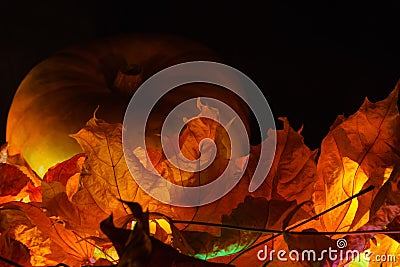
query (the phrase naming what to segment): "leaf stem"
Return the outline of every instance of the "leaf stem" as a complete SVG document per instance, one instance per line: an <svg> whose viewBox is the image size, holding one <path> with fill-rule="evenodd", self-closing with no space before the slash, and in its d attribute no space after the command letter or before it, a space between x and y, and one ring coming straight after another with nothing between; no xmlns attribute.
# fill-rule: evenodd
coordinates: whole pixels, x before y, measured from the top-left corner
<svg viewBox="0 0 400 267"><path fill-rule="evenodd" d="M358 197L373 190L374 186L372 185L367 188L352 196L339 203L324 211L316 215L311 217L308 219L296 224L293 226L285 230L280 233L273 234L271 237L257 243L243 250L236 255L228 264L231 264L241 256L251 250L255 248L272 240L281 235L285 232L288 232L309 222L316 219L321 216L331 211L352 200L353 199Z"/></svg>
<svg viewBox="0 0 400 267"><path fill-rule="evenodd" d="M16 267L23 267L23 266L8 259L1 256L0 257L0 261L2 261Z"/></svg>
<svg viewBox="0 0 400 267"><path fill-rule="evenodd" d="M246 231L258 233L269 234L281 234L289 231L274 230L270 229L254 228L238 226L221 224L205 222L194 221L176 220L171 220L171 223L178 224L183 224L202 225L206 226L217 227L241 231ZM332 232L327 231L323 232L297 231L290 231L290 234L303 235L340 235L344 234L349 235L370 234L374 234L378 233L383 234L396 234L400 233L400 229L398 230L376 230L354 231Z"/></svg>
<svg viewBox="0 0 400 267"><path fill-rule="evenodd" d="M81 240L77 240L76 243L83 241L88 243L90 245L98 249L103 252L105 256L110 258L113 263L114 263L118 260L116 260L110 255L99 246L98 245L87 240L87 238L85 238L79 235L77 232L73 231L74 234L78 236L78 237L82 239Z"/></svg>
<svg viewBox="0 0 400 267"><path fill-rule="evenodd" d="M243 231L257 232L260 233L271 233L269 234L277 233L281 233L282 231L277 230L273 230L257 228L246 227L230 225L214 223L195 221L175 220L170 221L174 224L184 224L201 225L214 227L218 227L228 229Z"/></svg>

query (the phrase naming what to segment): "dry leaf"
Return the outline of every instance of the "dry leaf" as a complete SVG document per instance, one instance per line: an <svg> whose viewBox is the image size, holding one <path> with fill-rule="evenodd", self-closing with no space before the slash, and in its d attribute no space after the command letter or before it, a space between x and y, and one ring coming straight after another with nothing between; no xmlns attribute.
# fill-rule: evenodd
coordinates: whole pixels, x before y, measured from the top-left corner
<svg viewBox="0 0 400 267"><path fill-rule="evenodd" d="M73 266L80 266L89 263L93 256L94 246L86 242L78 242L88 234L80 233L66 229L64 225L54 219L49 218L40 208L30 203L10 202L2 205L2 213L5 212L8 220L7 224L9 229L18 234L18 239L25 240L32 240L36 238L43 240L50 238L50 244L42 241L41 245L46 247L46 251L51 251L51 254L46 255L47 258L51 260L53 255L57 255L57 261L59 262L64 260ZM56 253L52 248L55 248L62 251L61 255ZM32 234L36 234L39 236L32 236L28 239L27 238L28 233ZM21 232L21 225L26 226ZM34 231L30 231L34 227L38 229ZM15 218L20 218L17 220L13 219Z"/></svg>
<svg viewBox="0 0 400 267"><path fill-rule="evenodd" d="M32 266L30 262L30 252L28 248L20 242L14 239L9 232L2 232L0 239L0 256L5 258L13 262L26 267ZM3 261L0 261L2 267L11 267L16 266L7 263Z"/></svg>
<svg viewBox="0 0 400 267"><path fill-rule="evenodd" d="M122 229L114 227L112 215L101 223L101 228L105 234L107 234L119 252L120 258L119 265L130 267L156 267L160 266L171 267L175 267L179 266L186 267L216 267L231 266L231 265L212 263L189 257L180 253L171 247L154 238L149 236L149 233L145 226L148 224L148 215L143 213L139 204L135 203L127 203L137 220L137 221L133 230Z"/></svg>
<svg viewBox="0 0 400 267"><path fill-rule="evenodd" d="M0 147L0 163L6 163L7 161L8 152L7 154L8 143L6 143L1 146Z"/></svg>
<svg viewBox="0 0 400 267"><path fill-rule="evenodd" d="M48 182L59 181L62 185L66 186L69 179L76 174L80 174L82 170L82 166L84 162L85 158L85 154L78 154L76 155L70 159L60 163L50 168L46 173L43 178L43 181Z"/></svg>
<svg viewBox="0 0 400 267"><path fill-rule="evenodd" d="M4 163L0 163L0 197L11 196L17 196L21 191L27 185L30 180L28 177L17 168L11 165Z"/></svg>
<svg viewBox="0 0 400 267"><path fill-rule="evenodd" d="M279 230L314 215L312 205L298 205L313 198L318 213L346 199L373 184L376 189L300 227L295 231L342 231L352 229L367 230L386 229L398 229L399 199L399 154L399 114L397 108L398 85L386 100L375 103L365 101L360 110L348 118L339 116L322 144L321 154L316 165L317 151L312 151L305 145L300 132L292 129L286 119L282 119L285 128L269 134L262 147L267 152L276 141L276 154L260 164L262 168L272 167L263 184L253 194L247 191L259 158L261 146L251 147L250 155L232 159L229 136L218 121L218 111L198 103L201 110L199 116L188 121L182 132L166 138L166 142L171 146L170 138L179 138L179 147L171 147L177 156L180 152L190 160L209 157L209 147L201 141L207 137L217 144L216 158L208 168L199 172L182 171L168 160L161 150L148 149L149 160L143 148L136 148L127 159L134 165L133 175L151 183L156 174L150 164L167 180L178 185L195 186L206 184L218 178L231 161L233 167L227 170L230 177L237 178L247 163L247 169L236 186L221 199L200 207L187 208L173 207L153 199L138 186L127 168L122 147L122 125L107 123L94 117L83 129L73 136L85 152L49 169L42 182L20 155L8 156L4 147L0 148L0 195L7 201L29 196L26 200L41 202L28 204L18 202L4 203L0 210L0 252L13 258L10 248L16 249L26 262L23 246L29 247L29 262L35 265L63 263L73 266L88 264L111 264L112 257L106 255L106 251L115 249L120 257L120 265L134 266L224 266L239 253L253 244L268 240L272 235L249 231L248 228ZM285 232L283 236L278 237L249 251L235 261L238 266L288 266L311 265L311 262L281 262L275 259L261 261L256 257L261 250L296 250L313 249L317 252L336 245L337 236L304 235ZM371 243L372 233L344 236L349 245L346 249L361 251L368 247L375 253L393 251L398 254L398 243L380 235ZM344 262L330 262L326 258L317 266L336 266ZM132 232L122 226L131 225L133 216L138 220ZM169 196L168 188L152 188ZM100 222L103 231L108 235L115 247L100 232ZM171 224L163 227L157 220L168 220ZM141 207L158 215L143 214ZM206 113L215 120L199 117ZM104 256L95 255L95 249L102 251ZM206 262L193 257L214 261L221 264ZM173 247L159 241L155 237L170 243ZM173 220L185 220L177 225ZM226 227L211 227L209 223ZM149 221L153 230L150 235ZM199 226L193 222L206 223ZM200 153L200 144L204 150Z"/></svg>
<svg viewBox="0 0 400 267"><path fill-rule="evenodd" d="M21 154L16 154L12 155L8 154L7 157L7 163L16 167L26 175L28 176L35 186L40 186L41 180L41 178L35 173Z"/></svg>
<svg viewBox="0 0 400 267"><path fill-rule="evenodd" d="M358 228L368 222L368 213L373 199L379 189L388 178L391 170L396 163L396 156L389 145L397 148L400 146L399 131L399 115L397 107L398 86L385 100L375 103L371 103L367 99L356 113L348 118L339 116L322 143L321 155L318 161L318 170L319 180L316 186L315 200L317 212L320 212L344 200L371 185L375 186L374 192L360 197L338 208L322 217L323 227L329 231L344 231Z"/></svg>
<svg viewBox="0 0 400 267"><path fill-rule="evenodd" d="M313 185L317 181L316 170L316 162L315 162L317 151L312 151L304 144L304 140L300 133L293 130L290 126L287 118L279 118L283 121L284 129L276 131L276 150L271 169L266 179L260 188L253 193L253 195L267 198L268 200L272 199L276 200L291 201L295 200L298 204L311 199L314 190ZM258 160L256 155L259 155L261 146L252 147L249 163L249 172L253 173ZM264 142L263 149L269 149L271 140L267 138ZM267 162L262 164L269 164Z"/></svg>

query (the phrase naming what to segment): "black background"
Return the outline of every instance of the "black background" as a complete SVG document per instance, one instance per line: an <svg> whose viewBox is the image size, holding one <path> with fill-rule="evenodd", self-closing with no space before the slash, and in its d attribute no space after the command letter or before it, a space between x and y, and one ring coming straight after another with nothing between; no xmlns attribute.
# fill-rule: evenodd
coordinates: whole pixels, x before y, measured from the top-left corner
<svg viewBox="0 0 400 267"><path fill-rule="evenodd" d="M222 55L227 63L248 75L263 91L276 117L286 115L297 130L303 124L306 144L313 148L317 148L338 114L350 115L356 111L366 96L373 101L381 100L393 89L400 76L400 48L399 44L400 22L400 1L387 1L377 4L336 2L332 1L266 1L257 3L228 1L205 2L201 1L172 2L132 1L79 2L69 1L3 1L0 6L0 143L4 143L7 113L17 86L32 67L55 51L64 47L100 37L129 32L167 32L185 36L204 43Z"/></svg>

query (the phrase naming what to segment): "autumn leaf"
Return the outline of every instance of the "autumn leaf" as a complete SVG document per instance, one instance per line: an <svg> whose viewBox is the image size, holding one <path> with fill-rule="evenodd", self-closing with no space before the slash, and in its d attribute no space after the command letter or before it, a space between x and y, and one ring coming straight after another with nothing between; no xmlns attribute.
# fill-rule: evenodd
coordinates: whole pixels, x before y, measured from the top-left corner
<svg viewBox="0 0 400 267"><path fill-rule="evenodd" d="M30 254L29 250L25 245L18 241L13 238L9 232L2 232L0 239L0 256L14 263L16 263L22 266L26 266L27 267L32 266L30 262ZM16 265L9 264L1 260L1 266L6 267L12 267Z"/></svg>
<svg viewBox="0 0 400 267"><path fill-rule="evenodd" d="M303 137L297 132L292 129L286 119L282 118L284 125L284 129L276 131L277 143L276 153L272 164L271 170L260 188L251 194L246 192L248 187L251 176L257 163L257 154L259 154L261 146L252 147L247 172L238 185L222 199L220 200L223 204L226 200L239 199L246 195L252 198L249 198L235 208L242 211L234 213L235 209L229 214L224 216L221 223L236 226L250 226L256 229L262 229L281 230L283 221L287 214L296 207L298 203L311 199L313 191L313 185L317 178L316 173L316 162L315 164L316 151L311 151L304 143ZM211 242L212 237L205 238L206 234L202 233L196 233L204 238L187 238L188 244L191 240L202 244L202 250L208 252L197 255L206 258L211 258L218 256L233 254L239 252L255 242L259 242L265 238L265 236L249 233L246 239L246 232L240 232L232 230L222 230L215 238L219 238L218 241ZM301 210L291 222L292 223L310 216L310 211ZM266 139L263 145L263 149L269 149L271 140ZM262 201L263 205L259 204L254 206L248 205L256 200ZM213 202L208 208L209 211L214 211ZM252 260L248 259L252 262L257 261L257 257L255 255ZM236 235L242 235L239 237L231 238ZM215 244L225 244L219 246ZM200 242L195 240L203 240Z"/></svg>
<svg viewBox="0 0 400 267"><path fill-rule="evenodd" d="M66 187L59 182L49 182L51 183L42 182L42 188L43 200L42 205L46 210L47 217L54 216L63 222L68 229L74 230L92 235L97 236L100 230L98 222L107 217L108 215L100 210L95 204L94 206L90 205L86 202L81 203L79 202L71 202L67 194ZM84 201L91 201L89 200L81 200Z"/></svg>
<svg viewBox="0 0 400 267"><path fill-rule="evenodd" d="M184 230L180 232L180 238L184 238L186 246L190 246L190 248L182 246L182 243L174 242L173 246L178 248L182 251L192 251L189 255L206 260L207 259L234 253L235 252L240 251L248 246L260 237L260 233L249 231L239 231L236 229L228 229L222 228L220 236L215 236L205 232ZM267 200L263 198L253 198L248 196L243 203L239 204L237 208L235 208L229 216L224 215L221 222L223 225L227 225L231 227L244 227L258 229L264 229L268 220L269 208L269 204ZM257 214L253 210L258 210ZM177 238L175 234L174 240Z"/></svg>
<svg viewBox="0 0 400 267"><path fill-rule="evenodd" d="M374 242L370 242L369 250L372 255L368 254L369 262L369 267L397 267L400 254L400 244L396 241L386 235L379 234L374 237L376 241ZM385 261L382 260L384 257Z"/></svg>
<svg viewBox="0 0 400 267"><path fill-rule="evenodd" d="M28 177L17 168L11 165L4 163L0 163L0 197L10 196L14 196L18 195L21 191L27 184L30 180Z"/></svg>
<svg viewBox="0 0 400 267"><path fill-rule="evenodd" d="M4 201L19 200L22 195L34 203L11 202L2 204L0 215L0 252L13 258L10 247L24 255L24 246L28 249L31 265L64 263L73 266L95 263L108 265L116 262L106 251L118 251L121 265L132 266L226 266L231 261L238 266L300 266L298 261L279 262L275 259L261 261L257 258L263 250L298 250L313 249L317 252L335 245L340 236L349 242L348 250L353 249L362 252L368 247L375 253L385 250L398 252L398 243L380 234L373 240L374 230L385 229L399 230L399 154L399 116L396 103L399 86L386 99L376 103L365 101L360 110L348 118L339 115L322 144L321 153L317 163L317 150L312 151L305 144L300 132L291 128L287 119L280 118L283 122L283 130L269 130L267 139L260 145L251 147L249 155L237 158L230 155L230 140L223 126L218 121L217 111L198 102L200 113L196 118L186 119L186 125L180 133L165 138L167 143L178 158L179 153L191 160L209 156L209 147L201 142L206 138L211 139L217 146L217 156L209 167L199 172L183 171L172 163L162 150L137 148L125 159L122 147L122 124L110 124L95 117L90 120L85 127L73 136L85 151L49 169L42 182L20 155L9 156L5 145L0 150L0 194ZM174 207L154 199L140 188L134 178L139 177L152 185L155 177L159 174L166 180L178 185L195 186L206 184L218 178L229 164L233 163L227 171L228 176L239 180L235 187L221 199L199 207ZM248 189L262 149L267 152L276 142L276 153L259 164L262 169L272 166L262 185L255 192L249 193ZM373 192L363 194L317 218L313 209L319 213L347 199L372 185L376 188ZM331 262L325 257L319 266L338 266L344 262ZM325 235L316 231L345 231L339 235ZM153 190L169 195L169 189L153 186ZM304 219L308 222L292 231L292 226ZM366 233L346 235L346 231L357 229ZM133 165L131 174L125 161ZM282 229L281 236L271 234ZM206 112L211 118L200 118ZM170 141L178 137L178 145ZM313 262L302 262L304 266ZM134 227L132 231L126 225Z"/></svg>
<svg viewBox="0 0 400 267"><path fill-rule="evenodd" d="M3 144L0 148L0 163L6 163L8 154L8 143Z"/></svg>
<svg viewBox="0 0 400 267"><path fill-rule="evenodd" d="M82 187L79 193L87 193L85 198L94 200L95 204L105 212L113 212L116 217L121 216L127 211L118 200L119 198L131 201L136 201L151 211L155 211L171 218L192 221L204 221L214 223L222 223L223 217L231 215L232 211L245 201L251 176L251 168L236 187L220 200L198 208L176 208L172 211L169 206L154 200L140 189L130 175L123 157L121 142L121 126L108 124L94 117L84 129L74 136L82 146L87 156L87 160L84 165L85 173L81 178ZM278 150L279 156L274 163L274 172L265 180L271 184L263 187L254 194L265 199L265 204L269 205L267 199L272 199L277 204L277 199L283 203L266 209L260 215L258 207L247 207L249 212L257 211L263 222L257 226L261 228L266 226L267 218L270 226L277 224L281 215L297 205L291 201L311 199L312 182L316 180L315 171L315 152L311 151L306 147L300 134L291 129L286 119L284 130L278 131ZM209 239L203 241L207 246L202 249L210 255L199 253L198 257L212 258L223 253L227 254L234 253L251 243L259 236L254 234L252 240L236 234L221 234L221 229L189 224L177 226L185 230L187 235L205 231L209 234ZM199 156L198 151L198 146L200 138L224 138L224 133L218 134L219 128L212 120L200 120L192 119L188 127L183 131L180 145L184 151L194 159ZM169 163L163 155L153 151L152 163L167 180L178 179L182 183L182 173ZM145 166L150 163L136 151L138 168L137 175L154 175ZM242 168L247 160L246 158L236 159L238 169ZM244 220L240 225L251 224L255 221L243 215ZM282 180L278 192L270 190L279 186L272 184ZM196 176L188 174L184 180L191 178L197 181ZM218 245L212 243L223 236ZM302 193L303 186L309 188ZM210 174L203 177L212 177ZM299 153L294 157L294 152ZM293 171L289 177L289 171ZM242 212L247 208L242 208Z"/></svg>
<svg viewBox="0 0 400 267"><path fill-rule="evenodd" d="M11 201L23 201L27 202L31 201L36 202L40 202L42 197L41 194L41 190L40 186L35 186L31 179L19 168L13 165L6 163L0 163L0 203L5 203Z"/></svg>
<svg viewBox="0 0 400 267"><path fill-rule="evenodd" d="M311 199L314 191L314 184L317 180L316 169L316 161L317 150L312 151L304 144L304 140L301 135L301 131L297 132L291 128L286 118L279 118L283 123L283 130L277 130L276 135L276 150L270 172L262 185L252 195L265 197L269 200L294 201L298 204ZM254 171L257 162L257 156L260 152L260 148L269 149L271 140L265 139L263 146L259 145L251 148L249 164L249 168L250 176ZM268 162L262 162L262 164L268 164Z"/></svg>
<svg viewBox="0 0 400 267"><path fill-rule="evenodd" d="M40 186L41 180L41 178L35 173L27 162L21 154L14 154L10 155L8 151L7 152L6 163L16 167L21 171L27 176L29 177L33 184L33 185L37 187Z"/></svg>
<svg viewBox="0 0 400 267"><path fill-rule="evenodd" d="M167 267L171 266L194 267L216 267L231 266L231 265L212 263L189 257L180 253L171 247L150 236L146 226L148 223L148 215L143 213L139 204L137 203L127 203L137 220L137 221L133 230L122 229L114 227L112 215L101 223L101 228L106 235L111 239L115 247L118 248L120 259L119 265L129 267L153 267L163 266Z"/></svg>
<svg viewBox="0 0 400 267"><path fill-rule="evenodd" d="M1 222L0 227L2 234L9 233L12 237L14 239L24 245L28 250L28 262L33 264L35 266L39 265L43 265L48 261L47 257L51 255L50 242L49 237L47 236L39 230L37 228L30 220L24 211L15 206L11 206L11 204L7 203L2 206L0 213ZM5 258L12 260L9 256ZM35 244L35 247L30 245Z"/></svg>
<svg viewBox="0 0 400 267"><path fill-rule="evenodd" d="M85 189L82 189L80 194L77 195L74 203L72 199L79 189L80 177L82 170L82 166L84 162L85 158L84 154L78 154L70 159L58 164L50 169L45 175L41 185L42 197L42 207L44 207L48 216L55 216L64 222L69 229L77 230L83 232L94 235L100 231L99 222L109 215L105 213L95 204L91 206L88 202L94 201L91 198L87 199L80 197L83 190Z"/></svg>
<svg viewBox="0 0 400 267"><path fill-rule="evenodd" d="M81 153L74 156L70 159L57 164L49 169L46 173L43 178L43 181L48 182L59 181L62 185L66 186L69 179L76 174L80 174L82 169L82 166L84 162L85 158L85 154Z"/></svg>
<svg viewBox="0 0 400 267"><path fill-rule="evenodd" d="M21 154L9 155L8 145L7 143L0 148L0 152L2 159L3 163L6 163L16 168L22 173L20 177L24 177L22 174L29 178L27 185L21 192L21 196L17 196L12 198L3 199L2 203L9 201L19 200L22 198L26 198L27 194L29 197L29 201L36 202L41 202L42 197L41 192L41 180L38 175L34 172L26 161ZM14 177L10 179L15 179L15 177Z"/></svg>
<svg viewBox="0 0 400 267"><path fill-rule="evenodd" d="M2 205L1 216L6 216L7 220L2 219L7 223L3 227L12 230L14 235L16 235L16 240L23 242L28 246L30 244L41 244L35 251L38 253L31 261L43 256L45 261L50 260L52 264L62 262L66 263L71 266L80 266L90 262L93 257L94 246L87 242L78 242L89 235L66 229L64 225L54 219L49 218L40 208L30 203L10 202ZM45 255L41 254L44 251ZM42 241L38 243L39 239Z"/></svg>
<svg viewBox="0 0 400 267"><path fill-rule="evenodd" d="M231 141L225 128L229 128L229 124L224 126L220 124L219 119L220 115L217 109L202 104L199 97L197 100L197 106L199 113L196 117L189 119L185 117L183 120L185 124L183 131L172 136L163 136L166 146L163 148L162 155L156 162L151 158L153 165L159 173L163 173L164 179L176 184L183 186L200 186L211 182L220 177L227 167L230 159L232 159L231 150ZM205 169L199 172L192 172L183 170L183 166L190 167L190 164L186 163L184 159L192 160L196 160L200 159L201 164L207 164L212 157L212 146L215 145L216 149L215 157L209 166ZM174 151L174 157L167 159L163 152L166 151ZM170 161L177 158L178 167L175 167ZM202 142L208 139L214 142ZM172 141L176 139L180 141L177 143ZM178 157L181 153L183 158ZM164 174L166 170L168 173Z"/></svg>
<svg viewBox="0 0 400 267"><path fill-rule="evenodd" d="M366 99L360 109L350 117L339 116L322 142L321 153L317 166L318 170L319 180L316 185L315 200L317 213L336 204L371 185L375 186L375 191L371 194L366 194L322 217L322 225L324 230L333 231L345 231L358 228L368 222L368 213L373 199L379 189L388 178L391 171L396 162L396 156L389 146L398 148L400 144L399 134L399 115L397 107L398 85L392 93L384 100L376 103L372 103Z"/></svg>
<svg viewBox="0 0 400 267"><path fill-rule="evenodd" d="M113 214L118 217L128 214L127 208L118 199L130 201L137 199L141 199L141 204L147 207L149 202L154 201L140 189L131 176L125 162L122 147L122 124L109 124L95 117L89 121L85 127L76 134L72 135L78 142L81 146L87 157L86 161L83 165L84 171L81 176L81 187L71 200L81 206L85 203L94 206L105 214ZM160 210L162 206L158 202L154 205ZM100 222L103 218L99 218Z"/></svg>

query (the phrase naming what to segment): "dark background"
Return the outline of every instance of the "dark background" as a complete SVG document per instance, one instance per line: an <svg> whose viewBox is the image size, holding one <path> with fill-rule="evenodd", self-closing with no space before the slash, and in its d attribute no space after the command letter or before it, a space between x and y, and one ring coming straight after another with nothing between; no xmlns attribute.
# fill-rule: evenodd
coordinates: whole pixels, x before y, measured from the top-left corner
<svg viewBox="0 0 400 267"><path fill-rule="evenodd" d="M340 3L336 1L299 1L292 3L285 1L267 1L263 4L257 3L226 1L203 2L199 1L190 2L110 1L106 3L87 1L78 2L70 1L8 1L2 0L0 6L0 143L5 142L5 129L7 113L17 86L33 66L57 50L70 45L114 34L133 32L169 32L185 36L204 43L218 52L225 58L227 63L245 73L262 89L270 104L275 116L286 116L297 130L303 123L306 145L317 148L338 114L350 115L356 111L366 96L373 101L381 100L392 90L400 76L400 48L399 44L400 22L400 1L387 1L377 4Z"/></svg>

